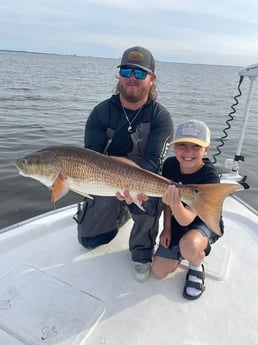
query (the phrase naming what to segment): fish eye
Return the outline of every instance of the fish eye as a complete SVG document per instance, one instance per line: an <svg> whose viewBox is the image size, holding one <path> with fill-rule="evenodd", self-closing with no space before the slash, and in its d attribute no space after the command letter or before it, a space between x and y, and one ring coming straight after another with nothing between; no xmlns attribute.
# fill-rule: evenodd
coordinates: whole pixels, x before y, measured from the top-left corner
<svg viewBox="0 0 258 345"><path fill-rule="evenodd" d="M28 163L27 159L23 158L25 159L21 159L21 161L23 164L27 164Z"/></svg>

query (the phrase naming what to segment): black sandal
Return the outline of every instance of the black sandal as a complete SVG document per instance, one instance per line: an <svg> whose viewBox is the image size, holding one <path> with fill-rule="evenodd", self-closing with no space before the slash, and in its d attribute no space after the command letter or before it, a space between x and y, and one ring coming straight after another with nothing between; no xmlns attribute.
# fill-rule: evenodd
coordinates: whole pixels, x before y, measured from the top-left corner
<svg viewBox="0 0 258 345"><path fill-rule="evenodd" d="M201 296L205 289L204 283L205 275L204 271L204 267L202 264L202 271L198 271L190 269L189 269L187 273L186 278L185 284L183 292L183 297L189 300L193 300L197 299ZM201 293L195 296L189 295L186 291L187 287L192 287L196 289L201 291ZM202 280L202 283L194 282L189 280L189 275L195 276Z"/></svg>

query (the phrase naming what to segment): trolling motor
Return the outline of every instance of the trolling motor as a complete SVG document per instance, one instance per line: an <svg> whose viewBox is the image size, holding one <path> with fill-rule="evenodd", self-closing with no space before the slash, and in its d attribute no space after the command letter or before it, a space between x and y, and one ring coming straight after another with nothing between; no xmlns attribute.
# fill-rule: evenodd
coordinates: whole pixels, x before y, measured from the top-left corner
<svg viewBox="0 0 258 345"><path fill-rule="evenodd" d="M238 145L236 153L234 159L226 159L224 166L228 169L232 169L230 173L225 173L221 174L221 180L231 180L245 184L246 176L244 178L238 174L239 168L239 162L244 161L244 157L241 153L242 146L244 138L246 128L248 120L249 110L252 98L254 87L255 82L258 76L258 64L254 64L244 68L239 71L240 79L238 87L239 93L240 94L235 97L234 98L236 102L231 108L234 110L229 114L230 119L226 121L228 127L226 129L230 129L229 121L234 120L231 114L235 113L234 106L238 104L237 98L241 95L240 85L242 82L244 77L248 77L250 80L249 89L245 107L244 115L242 124L241 128L242 128ZM218 153L213 156L214 159L216 163L216 160L215 156L221 153L219 147L224 145L223 139L227 137L226 130L224 130L225 136L220 139L222 144L217 147Z"/></svg>

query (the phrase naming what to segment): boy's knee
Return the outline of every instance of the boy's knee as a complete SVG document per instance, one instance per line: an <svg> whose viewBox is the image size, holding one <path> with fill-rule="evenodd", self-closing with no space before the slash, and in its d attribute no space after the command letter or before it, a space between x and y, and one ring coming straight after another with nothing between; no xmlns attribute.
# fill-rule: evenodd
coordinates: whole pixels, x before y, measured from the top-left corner
<svg viewBox="0 0 258 345"><path fill-rule="evenodd" d="M163 258L162 257L162 262L159 262L159 257L154 257L153 263L152 266L152 272L154 277L158 279L164 279L168 274L172 273L176 270L178 266L178 262L177 261L169 262L163 262Z"/></svg>
<svg viewBox="0 0 258 345"><path fill-rule="evenodd" d="M152 273L155 278L159 279L163 279L171 272L169 272L165 270L164 271L164 267L156 265L155 266L155 261L152 265Z"/></svg>
<svg viewBox="0 0 258 345"><path fill-rule="evenodd" d="M156 270L152 265L152 273L155 278L160 279L160 280L165 278L167 275L165 272L161 272L160 270Z"/></svg>

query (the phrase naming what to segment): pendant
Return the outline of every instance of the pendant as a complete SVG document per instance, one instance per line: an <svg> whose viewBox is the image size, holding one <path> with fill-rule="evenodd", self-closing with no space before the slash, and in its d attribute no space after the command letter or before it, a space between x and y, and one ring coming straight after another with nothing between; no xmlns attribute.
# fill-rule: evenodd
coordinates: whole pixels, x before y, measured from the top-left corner
<svg viewBox="0 0 258 345"><path fill-rule="evenodd" d="M129 125L128 130L129 133L132 133L132 127L133 126Z"/></svg>

